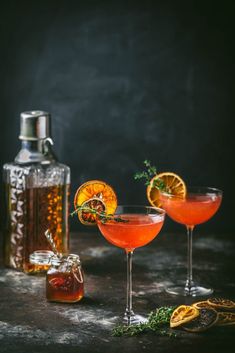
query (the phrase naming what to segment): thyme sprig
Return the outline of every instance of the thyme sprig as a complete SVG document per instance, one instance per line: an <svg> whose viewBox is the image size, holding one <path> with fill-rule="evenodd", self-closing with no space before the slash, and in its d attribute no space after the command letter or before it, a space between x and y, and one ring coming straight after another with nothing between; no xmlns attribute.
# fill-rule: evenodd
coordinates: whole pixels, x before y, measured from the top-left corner
<svg viewBox="0 0 235 353"><path fill-rule="evenodd" d="M152 178L157 175L157 170L155 166L152 166L150 161L145 159L143 163L146 169L147 170L141 171L143 172L138 172L134 175L134 179L137 180L144 179L145 181L145 185L150 185ZM161 191L169 192L168 191L167 186L161 178L156 178L153 182L152 187L154 187Z"/></svg>
<svg viewBox="0 0 235 353"><path fill-rule="evenodd" d="M157 170L155 166L152 166L150 161L145 159L143 163L146 168L147 169L141 172L137 172L134 176L135 181L136 180L145 179L145 185L149 185L151 180L153 176L157 174Z"/></svg>
<svg viewBox="0 0 235 353"><path fill-rule="evenodd" d="M112 335L116 337L125 336L134 336L139 335L144 333L153 332L158 335L163 336L173 337L177 337L176 333L171 330L169 326L171 316L176 307L170 305L169 307L165 306L166 307L161 307L157 309L149 314L148 319L146 323L142 323L135 325L128 325L130 326L122 325L117 326L112 330Z"/></svg>
<svg viewBox="0 0 235 353"><path fill-rule="evenodd" d="M79 212L84 212L88 213L93 214L99 217L100 221L104 224L108 221L122 222L125 223L129 222L129 220L125 219L120 218L122 217L115 216L111 214L107 214L103 211L98 211L97 209L89 207L90 206L79 206L69 215L73 216Z"/></svg>

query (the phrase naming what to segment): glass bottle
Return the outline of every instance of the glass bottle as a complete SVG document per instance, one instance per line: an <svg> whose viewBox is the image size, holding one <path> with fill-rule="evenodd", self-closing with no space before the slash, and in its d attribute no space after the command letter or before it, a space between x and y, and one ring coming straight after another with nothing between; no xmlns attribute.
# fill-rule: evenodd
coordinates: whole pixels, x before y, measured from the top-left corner
<svg viewBox="0 0 235 353"><path fill-rule="evenodd" d="M15 159L14 163L5 164L3 168L6 199L6 224L4 241L5 245L4 254L6 266L23 271L27 273L33 273L45 271L49 266L43 265L30 264L29 258L30 254L37 250L50 250L50 246L47 241L44 233L48 229L52 235L58 251L62 253L68 253L69 238L68 227L68 202L70 182L70 169L65 165L58 163L51 147L53 143L51 136L51 117L47 112L39 111L30 111L21 113L21 126L19 139L22 141L21 148Z"/></svg>

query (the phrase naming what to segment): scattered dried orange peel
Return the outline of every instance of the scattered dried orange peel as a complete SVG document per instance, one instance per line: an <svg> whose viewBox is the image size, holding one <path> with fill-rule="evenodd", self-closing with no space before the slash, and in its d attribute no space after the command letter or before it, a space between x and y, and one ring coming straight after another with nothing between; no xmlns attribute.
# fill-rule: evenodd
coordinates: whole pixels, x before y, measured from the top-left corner
<svg viewBox="0 0 235 353"><path fill-rule="evenodd" d="M158 179L162 182L163 182L165 186L166 192L170 194L181 198L185 198L187 190L186 187L185 183L182 179L181 177L174 173L170 172L164 172L154 176L151 180L149 185L147 187L147 197L150 204L154 207L159 207L161 206L160 197L160 191L159 189L155 187L155 184Z"/></svg>
<svg viewBox="0 0 235 353"><path fill-rule="evenodd" d="M187 331L192 332L202 332L214 326L235 326L235 301L227 299L221 298L210 298L206 300L193 303L191 306L181 305L175 309L171 316L170 323L170 328L176 328L180 327Z"/></svg>
<svg viewBox="0 0 235 353"><path fill-rule="evenodd" d="M117 207L117 198L115 193L112 187L103 181L97 180L92 180L86 182L80 186L76 192L74 199L74 203L75 211L79 206L87 207L94 210L98 212L104 212L107 214L114 214ZM77 212L79 220L82 224L89 225L96 225L96 213L91 213L88 211L82 210Z"/></svg>

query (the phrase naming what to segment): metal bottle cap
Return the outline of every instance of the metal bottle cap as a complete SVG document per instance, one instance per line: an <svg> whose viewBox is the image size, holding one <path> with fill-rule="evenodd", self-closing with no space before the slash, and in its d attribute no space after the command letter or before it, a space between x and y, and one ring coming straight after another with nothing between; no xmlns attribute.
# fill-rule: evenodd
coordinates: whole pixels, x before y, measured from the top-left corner
<svg viewBox="0 0 235 353"><path fill-rule="evenodd" d="M36 111L32 111L22 112L21 115L21 119L20 134L19 139L23 140L27 140L34 141L49 138L51 135L51 118L49 113L44 111L34 110Z"/></svg>

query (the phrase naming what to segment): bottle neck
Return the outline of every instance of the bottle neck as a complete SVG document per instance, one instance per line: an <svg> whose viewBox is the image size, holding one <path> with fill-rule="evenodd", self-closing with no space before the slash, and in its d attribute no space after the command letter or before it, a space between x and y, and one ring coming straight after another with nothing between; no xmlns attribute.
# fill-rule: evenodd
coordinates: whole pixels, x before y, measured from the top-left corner
<svg viewBox="0 0 235 353"><path fill-rule="evenodd" d="M56 158L53 152L51 147L53 143L52 139L48 138L44 139L34 140L22 140L21 145L21 149L17 155L15 159L15 162L21 164L39 163L44 162L44 163L48 162L48 163L56 160Z"/></svg>
<svg viewBox="0 0 235 353"><path fill-rule="evenodd" d="M26 140L22 140L21 145L21 149L31 151L33 151L31 152L35 151L43 153L43 147L42 140L30 141Z"/></svg>

